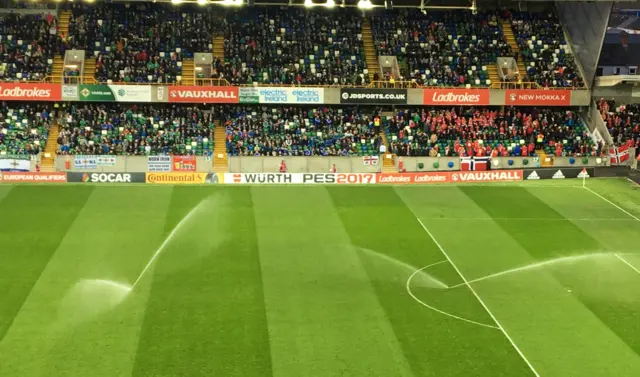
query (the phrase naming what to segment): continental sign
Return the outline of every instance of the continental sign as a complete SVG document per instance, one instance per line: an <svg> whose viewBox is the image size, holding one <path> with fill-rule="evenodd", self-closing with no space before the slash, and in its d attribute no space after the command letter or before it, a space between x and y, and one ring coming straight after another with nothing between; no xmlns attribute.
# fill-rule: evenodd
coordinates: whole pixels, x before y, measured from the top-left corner
<svg viewBox="0 0 640 377"><path fill-rule="evenodd" d="M239 103L239 88L230 86L168 86L168 102L173 103L233 103L231 104Z"/></svg>
<svg viewBox="0 0 640 377"><path fill-rule="evenodd" d="M60 101L62 98L62 85L57 84L42 84L20 83L0 83L0 101Z"/></svg>
<svg viewBox="0 0 640 377"><path fill-rule="evenodd" d="M200 173L194 172L190 173L184 172L169 172L167 173L146 173L146 183L153 184L168 184L172 185L191 184L218 183L219 181L219 175L212 173Z"/></svg>
<svg viewBox="0 0 640 377"><path fill-rule="evenodd" d="M423 104L428 105L466 105L470 106L477 105L490 105L490 90L486 89L449 89L443 88L441 89L425 89L423 93Z"/></svg>
<svg viewBox="0 0 640 377"><path fill-rule="evenodd" d="M505 105L524 106L567 106L571 105L571 98L572 90L548 90L542 89L540 90L505 90Z"/></svg>

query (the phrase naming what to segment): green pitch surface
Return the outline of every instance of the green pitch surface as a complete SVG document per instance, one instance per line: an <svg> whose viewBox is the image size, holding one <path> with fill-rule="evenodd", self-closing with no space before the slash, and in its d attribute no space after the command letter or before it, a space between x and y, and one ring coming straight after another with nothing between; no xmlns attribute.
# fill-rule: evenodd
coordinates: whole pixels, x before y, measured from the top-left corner
<svg viewBox="0 0 640 377"><path fill-rule="evenodd" d="M70 185L60 186L0 186L0 377L127 377L132 376L201 377L490 376L640 376L640 190L624 180L589 180L586 188L574 187L581 181L541 181L514 185L399 187L254 186L236 187L210 186L179 187Z"/></svg>

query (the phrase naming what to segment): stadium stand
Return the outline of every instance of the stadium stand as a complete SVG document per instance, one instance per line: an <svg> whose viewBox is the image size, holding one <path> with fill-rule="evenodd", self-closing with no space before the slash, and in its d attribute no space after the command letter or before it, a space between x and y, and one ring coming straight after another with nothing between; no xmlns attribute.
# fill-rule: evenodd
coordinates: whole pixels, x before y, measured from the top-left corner
<svg viewBox="0 0 640 377"><path fill-rule="evenodd" d="M43 79L51 73L53 56L57 50L62 47L56 35L56 26L57 22L54 16L50 14L30 14L24 15L12 13L0 15L0 81L38 81Z"/></svg>
<svg viewBox="0 0 640 377"><path fill-rule="evenodd" d="M330 11L310 11L298 8L283 8L269 7L239 11L229 22L224 41L225 64L219 61L214 64L215 72L214 77L221 77L235 84L253 83L321 85L362 85L368 81L362 43L362 18L352 9L342 9L338 12Z"/></svg>
<svg viewBox="0 0 640 377"><path fill-rule="evenodd" d="M186 105L178 106L135 106L126 108L117 104L101 105L92 104L83 106L75 105L65 115L58 141L58 154L80 154L145 155L157 154L210 155L213 150L213 120L210 114L195 106Z"/></svg>
<svg viewBox="0 0 640 377"><path fill-rule="evenodd" d="M631 104L621 105L617 107L615 100L607 100L601 99L598 104L598 108L601 114L609 132L614 141L615 145L620 146L626 144L632 147L640 148L640 105L636 104Z"/></svg>
<svg viewBox="0 0 640 377"><path fill-rule="evenodd" d="M494 13L479 13L474 15L471 11L430 12L424 15L419 9L406 9L393 12L374 13L371 18L378 55L390 55L398 57L401 70L402 80L414 80L420 84L430 86L488 86L489 76L486 65L496 63L497 56L511 56L512 52L498 23L498 16Z"/></svg>
<svg viewBox="0 0 640 377"><path fill-rule="evenodd" d="M210 52L213 32L222 28L222 23L209 11L190 12L188 8L171 8L158 4L143 3L132 5L118 4L74 5L67 41L67 48L83 49L96 58L95 78L99 81L111 80L115 82L146 82L175 83L182 72L182 58L192 58L195 52Z"/></svg>
<svg viewBox="0 0 640 377"><path fill-rule="evenodd" d="M511 156L533 156L536 150L542 149L548 154L559 156L580 155L600 155L603 151L604 145L594 145L584 125L574 113L567 109L518 108L513 107L502 110L492 108L444 108L441 107L403 110L398 112L395 117L383 119L391 145L391 153L403 156L425 156L488 155Z"/></svg>
<svg viewBox="0 0 640 377"><path fill-rule="evenodd" d="M227 151L230 155L255 156L356 156L377 155L382 139L380 135L375 133L374 119L377 115L376 111L352 108L339 109L322 107L317 108L305 107L231 107L221 110L225 117Z"/></svg>
<svg viewBox="0 0 640 377"><path fill-rule="evenodd" d="M514 32L518 43L520 57L524 60L528 80L535 82L544 87L583 87L584 83L580 75L574 58L565 39L562 27L555 13L512 12L510 15Z"/></svg>
<svg viewBox="0 0 640 377"><path fill-rule="evenodd" d="M27 154L34 155L39 153L45 148L48 135L52 120L52 111L49 105L35 104L3 103L0 107L0 153L5 154L15 154L22 155Z"/></svg>

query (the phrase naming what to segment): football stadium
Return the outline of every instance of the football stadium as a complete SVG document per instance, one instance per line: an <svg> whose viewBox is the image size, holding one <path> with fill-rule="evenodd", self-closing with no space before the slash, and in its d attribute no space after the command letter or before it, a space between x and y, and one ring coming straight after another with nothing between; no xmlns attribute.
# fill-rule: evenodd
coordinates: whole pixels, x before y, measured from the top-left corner
<svg viewBox="0 0 640 377"><path fill-rule="evenodd" d="M349 0L0 1L0 377L572 377L640 377L640 97L637 90L640 58L640 4L604 1Z"/></svg>

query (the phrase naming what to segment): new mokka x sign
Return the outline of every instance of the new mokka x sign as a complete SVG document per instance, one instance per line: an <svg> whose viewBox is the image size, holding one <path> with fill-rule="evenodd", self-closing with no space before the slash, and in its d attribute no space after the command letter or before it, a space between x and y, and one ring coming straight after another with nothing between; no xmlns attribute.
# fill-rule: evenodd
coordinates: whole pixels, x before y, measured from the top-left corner
<svg viewBox="0 0 640 377"><path fill-rule="evenodd" d="M379 89L357 88L342 88L340 92L340 104L407 104L407 99L408 93L406 89Z"/></svg>
<svg viewBox="0 0 640 377"><path fill-rule="evenodd" d="M226 86L168 86L168 102L174 103L178 102L183 103L239 103L239 91L238 87Z"/></svg>
<svg viewBox="0 0 640 377"><path fill-rule="evenodd" d="M539 90L505 90L505 105L534 106L567 106L571 105L571 90L548 90L543 89Z"/></svg>

